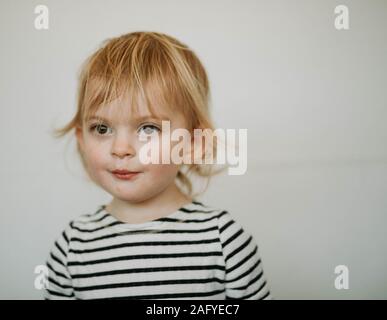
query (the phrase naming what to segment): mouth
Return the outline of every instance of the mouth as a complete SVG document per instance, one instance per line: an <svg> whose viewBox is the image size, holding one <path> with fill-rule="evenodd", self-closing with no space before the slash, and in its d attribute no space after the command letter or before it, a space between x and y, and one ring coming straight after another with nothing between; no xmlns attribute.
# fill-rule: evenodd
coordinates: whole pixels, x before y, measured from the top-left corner
<svg viewBox="0 0 387 320"><path fill-rule="evenodd" d="M121 180L130 180L136 177L140 172L137 172L125 170L115 170L110 172L117 178Z"/></svg>

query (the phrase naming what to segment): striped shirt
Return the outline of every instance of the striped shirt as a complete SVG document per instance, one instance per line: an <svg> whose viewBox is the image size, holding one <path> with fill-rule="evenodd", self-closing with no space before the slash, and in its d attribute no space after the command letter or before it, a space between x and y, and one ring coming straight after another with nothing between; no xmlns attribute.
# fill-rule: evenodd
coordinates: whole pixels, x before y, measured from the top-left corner
<svg viewBox="0 0 387 320"><path fill-rule="evenodd" d="M44 294L44 299L230 299L273 299L263 272L263 267L254 238L237 223L228 211L212 208L195 200L165 217L139 224L131 224L120 221L106 210L106 205L101 205L94 213L81 215L70 222L53 244L46 262L48 270L48 282Z"/></svg>

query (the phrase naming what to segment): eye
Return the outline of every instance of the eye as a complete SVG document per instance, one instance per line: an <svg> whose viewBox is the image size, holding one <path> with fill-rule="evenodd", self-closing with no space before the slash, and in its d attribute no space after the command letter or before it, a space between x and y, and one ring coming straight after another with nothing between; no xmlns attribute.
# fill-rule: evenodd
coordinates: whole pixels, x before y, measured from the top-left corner
<svg viewBox="0 0 387 320"><path fill-rule="evenodd" d="M154 133L154 132L158 132L162 131L156 126L151 124L146 124L139 128L139 132L140 134L142 133L146 135L150 135Z"/></svg>
<svg viewBox="0 0 387 320"><path fill-rule="evenodd" d="M96 132L100 135L106 135L106 134L108 131L108 129L112 129L107 126L103 124L95 124L90 127L90 131L95 132Z"/></svg>

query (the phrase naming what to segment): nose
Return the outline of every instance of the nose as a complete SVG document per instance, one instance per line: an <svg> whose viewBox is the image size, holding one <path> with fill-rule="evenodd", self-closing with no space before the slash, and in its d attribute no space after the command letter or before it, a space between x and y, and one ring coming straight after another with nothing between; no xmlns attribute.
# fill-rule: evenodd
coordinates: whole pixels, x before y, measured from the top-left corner
<svg viewBox="0 0 387 320"><path fill-rule="evenodd" d="M131 139L130 135L126 132L119 132L114 139L111 152L113 156L120 157L118 158L123 158L127 156L130 157L134 157L136 154L136 150Z"/></svg>

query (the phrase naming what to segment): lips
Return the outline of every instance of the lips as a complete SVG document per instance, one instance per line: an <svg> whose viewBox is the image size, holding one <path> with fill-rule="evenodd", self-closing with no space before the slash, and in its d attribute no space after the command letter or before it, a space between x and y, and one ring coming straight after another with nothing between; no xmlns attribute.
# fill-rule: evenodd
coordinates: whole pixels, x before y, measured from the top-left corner
<svg viewBox="0 0 387 320"><path fill-rule="evenodd" d="M123 169L115 169L117 170L113 170L112 173L117 174L122 174L120 175L128 174L137 173L139 172L130 171Z"/></svg>
<svg viewBox="0 0 387 320"><path fill-rule="evenodd" d="M116 178L123 180L129 180L137 176L140 172L128 171L129 170L120 169L116 169L118 170L113 170L112 173Z"/></svg>

